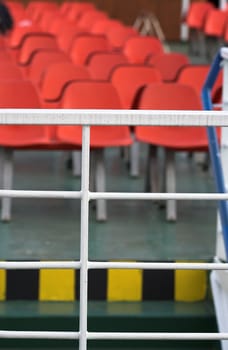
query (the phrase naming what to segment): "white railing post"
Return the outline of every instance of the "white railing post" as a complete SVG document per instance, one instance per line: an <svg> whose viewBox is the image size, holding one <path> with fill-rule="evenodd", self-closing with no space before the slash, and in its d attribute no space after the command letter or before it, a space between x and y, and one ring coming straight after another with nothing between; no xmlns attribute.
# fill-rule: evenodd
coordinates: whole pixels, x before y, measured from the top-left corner
<svg viewBox="0 0 228 350"><path fill-rule="evenodd" d="M80 273L80 300L79 335L79 350L87 350L87 330L88 296L88 244L89 236L88 238L89 224L89 184L90 162L90 126L83 126L82 137L82 165L81 188L82 195L81 200L81 216L80 255L81 266Z"/></svg>

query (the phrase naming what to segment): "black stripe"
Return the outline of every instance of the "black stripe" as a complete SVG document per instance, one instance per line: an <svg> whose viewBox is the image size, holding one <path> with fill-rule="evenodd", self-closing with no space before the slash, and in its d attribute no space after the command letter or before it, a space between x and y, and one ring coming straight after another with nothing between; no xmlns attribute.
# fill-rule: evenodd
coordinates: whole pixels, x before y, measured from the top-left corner
<svg viewBox="0 0 228 350"><path fill-rule="evenodd" d="M89 280L88 287L88 299L91 300L106 300L107 294L107 270L105 269L97 269L99 270L93 269L95 270L89 270L89 275L88 282Z"/></svg>
<svg viewBox="0 0 228 350"><path fill-rule="evenodd" d="M170 270L144 270L143 273L143 300L173 300L174 298L174 271Z"/></svg>
<svg viewBox="0 0 228 350"><path fill-rule="evenodd" d="M39 270L8 270L6 276L6 300L38 300L39 273Z"/></svg>
<svg viewBox="0 0 228 350"><path fill-rule="evenodd" d="M88 300L106 300L107 296L107 270L103 269L104 270L97 269L93 269L95 270L89 270L88 275ZM80 270L76 270L76 281L75 296L76 300L80 300Z"/></svg>

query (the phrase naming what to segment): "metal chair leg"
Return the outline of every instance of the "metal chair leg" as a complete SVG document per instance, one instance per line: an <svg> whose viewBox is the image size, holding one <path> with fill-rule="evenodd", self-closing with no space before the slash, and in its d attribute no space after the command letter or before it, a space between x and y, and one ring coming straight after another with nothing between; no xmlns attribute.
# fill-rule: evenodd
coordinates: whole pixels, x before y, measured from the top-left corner
<svg viewBox="0 0 228 350"><path fill-rule="evenodd" d="M175 152L166 149L165 152L165 170L166 188L166 192L169 193L175 193L176 191L176 186L175 165ZM168 200L167 199L166 218L169 221L176 221L177 217L176 200L172 199Z"/></svg>
<svg viewBox="0 0 228 350"><path fill-rule="evenodd" d="M81 151L73 151L72 154L72 171L74 176L80 176L81 174Z"/></svg>
<svg viewBox="0 0 228 350"><path fill-rule="evenodd" d="M101 192L105 192L106 186L105 164L104 159L104 151L103 149L99 149L94 151L95 161L95 181L96 191ZM107 219L107 209L106 200L102 199L98 199L96 205L96 217L98 221L106 221Z"/></svg>
<svg viewBox="0 0 228 350"><path fill-rule="evenodd" d="M3 189L5 190L10 189L8 190L12 189L13 171L13 150L9 149L4 149L3 152L3 165L2 169L3 169L2 177ZM7 197L3 197L2 200L2 205L1 220L6 222L11 220L11 208L12 202L11 198Z"/></svg>

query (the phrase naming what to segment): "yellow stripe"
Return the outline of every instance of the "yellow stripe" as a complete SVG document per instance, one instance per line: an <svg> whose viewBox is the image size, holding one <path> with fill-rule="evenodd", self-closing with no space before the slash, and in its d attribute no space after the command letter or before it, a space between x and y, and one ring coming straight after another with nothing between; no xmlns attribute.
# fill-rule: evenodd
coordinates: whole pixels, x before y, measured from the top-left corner
<svg viewBox="0 0 228 350"><path fill-rule="evenodd" d="M198 270L176 270L175 273L175 300L178 301L185 301L190 302L199 301L205 299L206 295L207 285L207 275L206 271Z"/></svg>
<svg viewBox="0 0 228 350"><path fill-rule="evenodd" d="M6 271L4 270L0 270L0 300L3 301L5 300L6 296Z"/></svg>
<svg viewBox="0 0 228 350"><path fill-rule="evenodd" d="M142 270L124 270L109 269L108 272L107 301L142 301Z"/></svg>
<svg viewBox="0 0 228 350"><path fill-rule="evenodd" d="M63 269L53 270L43 269L45 270L40 270L39 275L39 301L73 301L75 298L75 274L74 270L65 270Z"/></svg>

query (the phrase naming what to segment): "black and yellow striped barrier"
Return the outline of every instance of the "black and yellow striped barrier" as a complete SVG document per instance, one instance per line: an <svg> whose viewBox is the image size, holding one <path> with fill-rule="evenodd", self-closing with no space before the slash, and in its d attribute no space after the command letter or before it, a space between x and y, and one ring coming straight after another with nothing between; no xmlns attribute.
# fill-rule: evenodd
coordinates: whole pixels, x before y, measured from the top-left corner
<svg viewBox="0 0 228 350"><path fill-rule="evenodd" d="M206 296L207 292L207 272L199 270L128 270L103 269L99 270L90 270L88 278L88 296L89 300L126 301L172 300L190 302L203 300ZM79 299L80 273L78 270L63 270L65 269L51 270L42 269L38 270L0 270L0 300L28 300L51 301L73 301Z"/></svg>

